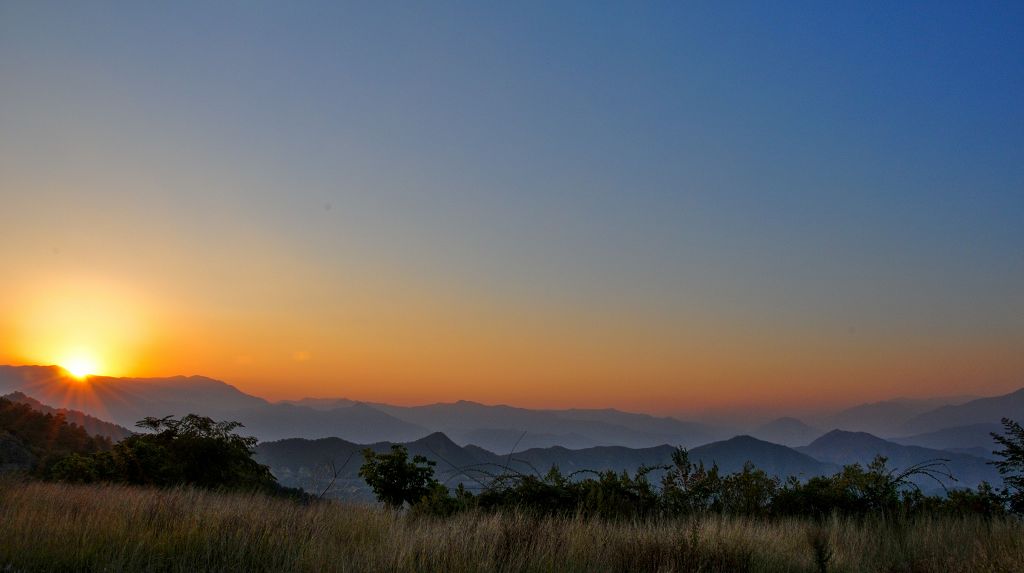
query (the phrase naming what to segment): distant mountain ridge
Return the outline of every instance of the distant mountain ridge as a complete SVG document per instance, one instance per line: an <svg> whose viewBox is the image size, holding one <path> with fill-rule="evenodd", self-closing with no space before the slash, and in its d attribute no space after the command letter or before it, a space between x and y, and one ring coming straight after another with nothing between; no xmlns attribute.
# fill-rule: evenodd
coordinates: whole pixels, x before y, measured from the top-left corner
<svg viewBox="0 0 1024 573"><path fill-rule="evenodd" d="M506 451L514 447L519 449L571 444L580 446L614 445L638 448L667 444L690 446L708 442L721 436L720 430L704 425L670 418L624 412L611 409L534 410L504 405L486 405L465 400L456 402L407 407L375 404L374 407L403 420L443 432L457 442L465 444L472 443L493 451Z"/></svg>
<svg viewBox="0 0 1024 573"><path fill-rule="evenodd" d="M442 433L438 432L405 444L411 455L422 455L436 462L435 470L440 480L449 485L460 483L471 489L480 489L494 475L508 471L541 476L555 465L566 475L582 470L626 472L634 473L642 466L653 467L670 465L674 447L665 445L647 448L627 448L619 446L604 446L574 450L561 447L535 448L502 455L473 445L460 446ZM333 478L332 467L339 470L339 497L368 500L372 498L370 491L358 474L363 447L380 452L389 450L391 443L383 442L363 445L336 438L315 440L293 439L260 443L256 449L257 459L268 465L283 484L313 491L329 482ZM738 472L748 461L772 475L783 477L791 475L806 477L835 472L839 466L821 462L788 447L761 441L746 435L690 449L690 460L710 466L716 463L722 472ZM664 470L654 470L649 477L657 482Z"/></svg>
<svg viewBox="0 0 1024 573"><path fill-rule="evenodd" d="M83 384L58 367L25 366L21 367L0 366L0 392L21 391L46 403L78 410L128 427L146 416L182 415L192 413L242 422L246 432L266 441L295 437L306 438L339 437L357 442L408 441L442 430L464 444L475 443L482 447L497 450L566 444L576 446L616 445L638 447L672 444L693 445L709 441L721 434L706 426L668 418L608 410L532 410L507 406L491 406L470 402L407 407L362 403L344 399L312 399L275 403L247 394L224 382L200 376L144 379L93 377Z"/></svg>
<svg viewBox="0 0 1024 573"><path fill-rule="evenodd" d="M1003 395L976 399L962 404L944 406L918 415L907 421L901 428L905 434L911 434L932 432L946 428L987 423L997 423L1004 417L1019 420L1024 419L1024 387L1014 392Z"/></svg>
<svg viewBox="0 0 1024 573"><path fill-rule="evenodd" d="M948 466L958 481L947 480L942 484L919 478L917 484L928 493L941 494L945 488L974 487L984 480L998 486L1001 479L990 464L977 457L891 443L870 434L835 430L802 448L791 448L746 436L739 436L689 449L690 460L710 467L714 464L724 473L738 472L748 462L772 476L783 478L793 476L804 480L817 475L830 475L839 471L842 465L857 463L865 465L877 455L888 456L888 467L900 470L941 455L949 460ZM495 475L509 471L531 475L542 475L554 465L567 475L584 470L634 473L641 467L670 466L673 447L630 448L605 446L572 450L561 447L536 448L500 454L472 445L460 446L443 433L437 432L405 444L411 455L421 455L436 462L435 470L440 480L450 486L460 483L471 489L481 489ZM363 447L380 452L388 450L392 443L384 442L363 445L336 438L314 440L294 439L260 443L256 450L258 460L269 465L276 476L286 485L314 490L325 487L333 476L331 468L338 470L338 497L368 500L372 498L370 491L358 475ZM657 483L664 471L656 468L648 477Z"/></svg>
<svg viewBox="0 0 1024 573"><path fill-rule="evenodd" d="M355 443L410 442L439 431L460 446L475 445L488 452L520 451L558 446L579 449L610 446L638 449L680 445L693 448L729 437L737 433L724 428L667 417L605 409L532 409L463 401L416 406L401 406L359 402L342 398L311 398L273 403L246 393L229 384L208 377L131 378L93 377L82 383L57 366L0 366L0 393L21 392L51 406L67 408L130 428L142 417L195 413L219 419L237 420L245 425L245 432L264 441L285 439L338 437ZM832 416L808 418L813 424L792 418L781 418L750 431L756 437L793 446L807 444L823 432L817 428L851 428L883 425L891 431L882 437L900 436L907 443L955 453L978 453L991 445L976 425L997 423L1004 415L1024 420L1024 389L1013 393L987 398L950 397L924 400L900 399L853 407ZM953 431L952 426L974 429Z"/></svg>
<svg viewBox="0 0 1024 573"><path fill-rule="evenodd" d="M813 422L819 427L840 429L850 431L862 431L885 437L905 434L904 429L906 423L913 418L926 412L945 406L964 403L976 398L975 396L952 396L919 399L915 398L898 398L882 401L857 405L827 416L820 416Z"/></svg>
<svg viewBox="0 0 1024 573"><path fill-rule="evenodd" d="M923 462L943 460L943 464L957 480L940 479L942 485L948 488L959 487L975 487L983 481L995 484L1002 480L995 468L987 460L971 455L915 446L901 445L864 432L851 432L840 430L833 430L806 446L795 449L822 461L842 465L858 463L865 466L877 455L886 456L890 467L904 469ZM914 481L923 489L934 490L939 484L926 478Z"/></svg>
<svg viewBox="0 0 1024 573"><path fill-rule="evenodd" d="M893 442L905 445L912 445L958 452L972 453L981 457L994 458L993 452L996 448L991 433L1003 434L1003 425L996 423L980 423L963 426L958 426L915 435L892 439Z"/></svg>

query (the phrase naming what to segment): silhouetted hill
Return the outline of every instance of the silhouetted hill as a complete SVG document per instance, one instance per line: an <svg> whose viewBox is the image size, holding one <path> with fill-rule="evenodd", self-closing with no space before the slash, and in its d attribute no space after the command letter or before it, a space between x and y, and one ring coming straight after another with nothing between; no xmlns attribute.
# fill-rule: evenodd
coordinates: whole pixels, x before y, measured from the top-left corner
<svg viewBox="0 0 1024 573"><path fill-rule="evenodd" d="M633 473L641 466L659 466L671 463L671 455L675 448L671 446L662 445L648 448L629 448L621 446L602 446L573 450L557 446L548 448L536 448L515 453L511 456L498 456L500 463L522 473L544 473L554 465L566 473L582 470L628 472ZM652 476L657 477L661 472L654 472Z"/></svg>
<svg viewBox="0 0 1024 573"><path fill-rule="evenodd" d="M283 485L303 488L310 492L319 493L334 479L331 497L368 501L373 499L372 493L358 473L363 461L361 453L365 447L377 452L385 452L390 449L391 442L380 442L369 444L359 444L336 438L324 438L312 440L294 438L258 444L255 459L271 467L273 473ZM442 434L436 433L406 444L411 455L423 455L437 463L435 470L438 477L450 485L465 483L471 487L478 484L453 468L469 468L495 462L498 456L477 448L459 446ZM334 475L335 469L338 473L336 481Z"/></svg>
<svg viewBox="0 0 1024 573"><path fill-rule="evenodd" d="M751 432L756 437L774 443L789 446L797 446L806 445L821 435L823 431L818 428L813 427L795 418L789 417L783 417L762 425Z"/></svg>
<svg viewBox="0 0 1024 573"><path fill-rule="evenodd" d="M108 438L115 442L119 441L131 435L131 431L121 426L78 411L64 408L52 408L21 392L14 392L1 397L13 402L24 404L38 412L63 415L68 422L80 426L91 435L96 435Z"/></svg>
<svg viewBox="0 0 1024 573"><path fill-rule="evenodd" d="M1024 419L1024 387L1014 392L999 396L976 399L959 405L944 406L918 415L909 420L901 426L902 435L932 432L946 428L988 423L998 423L1005 416L1019 421Z"/></svg>
<svg viewBox="0 0 1024 573"><path fill-rule="evenodd" d="M1001 479L993 466L983 459L970 455L915 446L906 446L882 439L868 433L833 430L805 447L796 448L800 451L821 460L841 465L857 463L868 465L876 455L886 456L889 467L903 470L915 464L932 460L946 459L949 470L958 481L941 480L946 487L974 487L984 480L994 484L1001 483ZM926 478L914 481L925 490L934 491L939 486L933 481Z"/></svg>
<svg viewBox="0 0 1024 573"><path fill-rule="evenodd" d="M982 423L955 427L900 438L895 438L891 440L902 445L911 445L967 453L986 458L995 458L993 450L997 449L991 434L992 432L1003 433L1003 425L996 423Z"/></svg>
<svg viewBox="0 0 1024 573"><path fill-rule="evenodd" d="M764 441L750 436L737 436L728 440L713 443L690 450L691 461L703 461L707 467L712 463L717 463L720 469L725 472L739 471L747 461L751 462L757 467L772 475L784 478L791 475L804 478L832 473L840 469L831 463L827 463L789 447Z"/></svg>
<svg viewBox="0 0 1024 573"><path fill-rule="evenodd" d="M442 433L433 433L420 439L406 443L411 455L422 455L436 462L436 473L441 481L450 485L461 483L472 489L478 489L494 475L509 471L533 475L544 474L554 465L567 475L581 470L627 472L634 473L642 466L651 467L669 465L674 448L666 445L647 448L630 448L619 446L606 446L578 449L558 447L528 449L507 454L498 454L473 445L460 446ZM291 439L260 443L256 449L257 460L269 465L282 484L314 490L325 487L331 477L331 463L340 470L337 486L339 496L360 499L372 499L369 490L357 475L362 461L361 450L366 447L380 452L389 450L391 442L380 442L364 445L334 438L315 440ZM692 449L690 459L708 464L717 463L723 472L739 471L747 460L778 477L830 474L838 470L837 466L819 461L787 447L742 436ZM651 472L650 478L657 483L662 471Z"/></svg>

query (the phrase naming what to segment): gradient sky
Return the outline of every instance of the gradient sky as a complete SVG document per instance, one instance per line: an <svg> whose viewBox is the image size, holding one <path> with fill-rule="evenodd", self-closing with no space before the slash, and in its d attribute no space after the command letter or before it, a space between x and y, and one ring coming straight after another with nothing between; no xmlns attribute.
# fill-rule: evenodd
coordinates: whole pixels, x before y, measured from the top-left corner
<svg viewBox="0 0 1024 573"><path fill-rule="evenodd" d="M0 363L62 363L82 354L110 375L207 374L266 397L335 396L406 403L467 399L532 406L603 406L671 413L730 407L832 405L901 395L992 394L1024 386L1024 4L1017 2L690 3L336 3L332 2L66 3L0 1Z"/></svg>

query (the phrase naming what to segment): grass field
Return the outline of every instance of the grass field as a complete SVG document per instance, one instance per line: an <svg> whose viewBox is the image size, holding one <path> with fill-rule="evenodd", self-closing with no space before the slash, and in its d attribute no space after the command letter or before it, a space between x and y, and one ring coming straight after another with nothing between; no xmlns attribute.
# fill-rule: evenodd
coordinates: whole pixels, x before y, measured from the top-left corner
<svg viewBox="0 0 1024 573"><path fill-rule="evenodd" d="M1024 566L1024 524L1016 520L922 519L902 525L878 519L861 523L834 519L818 525L806 520L759 521L741 518L712 516L680 521L625 523L578 519L535 519L525 515L463 514L443 520L405 515L374 507L321 503L307 505L255 495L223 494L190 489L160 490L115 486L82 486L6 481L0 483L0 571L417 571L822 571L820 561L827 560L827 571L957 572L1020 572Z"/></svg>

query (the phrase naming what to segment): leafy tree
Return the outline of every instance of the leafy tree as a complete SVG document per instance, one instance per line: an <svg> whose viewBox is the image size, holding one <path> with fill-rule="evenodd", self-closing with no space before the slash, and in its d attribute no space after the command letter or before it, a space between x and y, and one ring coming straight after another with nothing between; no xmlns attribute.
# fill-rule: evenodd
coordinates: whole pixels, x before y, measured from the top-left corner
<svg viewBox="0 0 1024 573"><path fill-rule="evenodd" d="M256 438L240 436L234 431L243 426L237 422L218 422L206 417L191 414L178 419L171 416L160 418L147 417L135 425L151 432L131 436L116 444L111 451L85 456L68 456L54 466L50 477L63 481L87 482L92 481L110 481L141 485L165 486L188 485L213 489L256 490L278 493L284 492L266 466L261 464L252 458Z"/></svg>
<svg viewBox="0 0 1024 573"><path fill-rule="evenodd" d="M434 467L437 463L417 454L410 461L407 448L399 444L393 444L389 453L377 453L368 448L363 450L364 462L358 473L373 490L378 500L398 509L407 503L411 506L420 502L424 497L433 492L436 498L439 484L434 477Z"/></svg>
<svg viewBox="0 0 1024 573"><path fill-rule="evenodd" d="M1003 449L992 452L1002 458L1002 460L993 462L1000 474L1004 476L1004 482L1010 491L1009 500L1012 510L1018 513L1024 513L1024 428L1018 423L1008 418L1002 418L1005 434L1001 435L995 433L991 434L994 439Z"/></svg>

